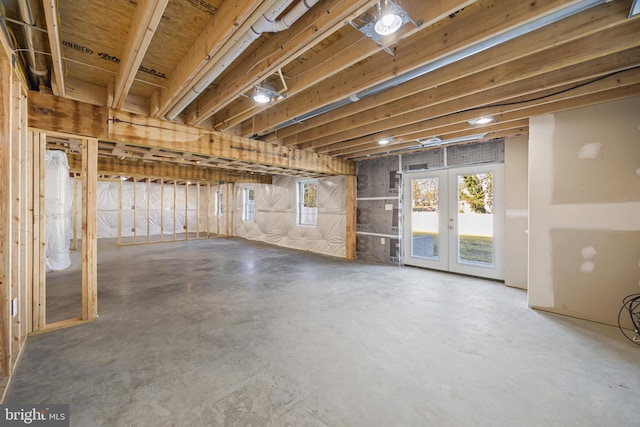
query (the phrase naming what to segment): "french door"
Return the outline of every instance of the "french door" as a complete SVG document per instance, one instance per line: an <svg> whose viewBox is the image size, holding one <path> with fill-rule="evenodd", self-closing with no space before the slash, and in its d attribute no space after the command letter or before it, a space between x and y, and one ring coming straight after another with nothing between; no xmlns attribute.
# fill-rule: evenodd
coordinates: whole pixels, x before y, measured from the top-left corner
<svg viewBox="0 0 640 427"><path fill-rule="evenodd" d="M477 166L429 171L404 173L403 182L403 264L453 272L495 279L503 279L503 235L504 217L503 164L485 164Z"/></svg>

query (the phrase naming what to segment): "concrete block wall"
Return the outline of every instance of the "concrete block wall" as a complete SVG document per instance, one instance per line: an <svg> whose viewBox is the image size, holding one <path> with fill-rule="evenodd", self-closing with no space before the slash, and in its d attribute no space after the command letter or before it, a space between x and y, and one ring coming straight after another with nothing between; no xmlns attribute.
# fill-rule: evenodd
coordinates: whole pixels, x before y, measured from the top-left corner
<svg viewBox="0 0 640 427"><path fill-rule="evenodd" d="M437 169L487 162L499 162L504 160L504 141L500 139L483 143L443 146L412 153L362 161L357 163L357 258L364 261L397 265L402 264L402 171Z"/></svg>

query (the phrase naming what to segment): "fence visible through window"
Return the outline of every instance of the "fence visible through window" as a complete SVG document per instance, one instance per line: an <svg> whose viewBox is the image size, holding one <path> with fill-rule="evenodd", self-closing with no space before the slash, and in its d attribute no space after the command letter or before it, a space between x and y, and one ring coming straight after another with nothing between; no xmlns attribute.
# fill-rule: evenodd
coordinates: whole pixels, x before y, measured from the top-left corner
<svg viewBox="0 0 640 427"><path fill-rule="evenodd" d="M302 181L298 182L298 225L316 226L317 222L317 199L318 183L315 181Z"/></svg>

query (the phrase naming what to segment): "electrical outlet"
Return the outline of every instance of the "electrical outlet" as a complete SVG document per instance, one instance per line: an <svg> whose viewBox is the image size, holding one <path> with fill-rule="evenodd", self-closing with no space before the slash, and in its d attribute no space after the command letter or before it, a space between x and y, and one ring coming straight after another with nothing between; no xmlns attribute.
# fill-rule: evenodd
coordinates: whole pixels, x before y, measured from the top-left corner
<svg viewBox="0 0 640 427"><path fill-rule="evenodd" d="M381 245L385 245L385 238L382 238L380 239Z"/></svg>
<svg viewBox="0 0 640 427"><path fill-rule="evenodd" d="M385 204L385 210L388 211L392 211L393 209L393 204Z"/></svg>
<svg viewBox="0 0 640 427"><path fill-rule="evenodd" d="M16 317L18 313L18 301L17 297L15 298L13 298L12 303L11 309L12 317Z"/></svg>

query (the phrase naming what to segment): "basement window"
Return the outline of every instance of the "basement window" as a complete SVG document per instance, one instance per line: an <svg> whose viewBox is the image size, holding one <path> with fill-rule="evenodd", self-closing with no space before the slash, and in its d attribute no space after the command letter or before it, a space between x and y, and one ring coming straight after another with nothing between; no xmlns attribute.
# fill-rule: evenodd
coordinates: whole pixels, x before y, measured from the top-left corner
<svg viewBox="0 0 640 427"><path fill-rule="evenodd" d="M254 222L255 211L254 196L254 190L251 188L243 188L243 209L242 220L245 222Z"/></svg>
<svg viewBox="0 0 640 427"><path fill-rule="evenodd" d="M299 225L314 226L317 224L317 199L318 183L314 179L309 181L299 181L297 184L298 188L297 197L297 217Z"/></svg>

